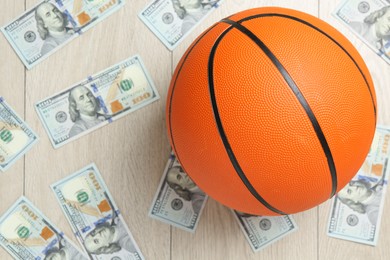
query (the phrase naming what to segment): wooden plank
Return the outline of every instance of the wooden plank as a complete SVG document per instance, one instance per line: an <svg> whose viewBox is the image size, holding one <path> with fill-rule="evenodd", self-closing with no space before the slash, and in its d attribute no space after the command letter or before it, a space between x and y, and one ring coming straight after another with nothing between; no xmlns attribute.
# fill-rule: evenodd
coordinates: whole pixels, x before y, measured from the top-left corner
<svg viewBox="0 0 390 260"><path fill-rule="evenodd" d="M25 83L25 71L24 66L4 36L0 35L0 94L13 109L24 119L25 117ZM10 168L2 174L0 171L0 216L24 193L24 178L25 160L23 156ZM25 7L24 1L20 0L4 0L2 3L2 9L0 17L0 26L2 26L10 21L19 14L23 12ZM12 259L5 250L1 249L0 252L0 259ZM28 152L33 154L36 146L36 145ZM32 127L31 121L27 120L27 123Z"/></svg>

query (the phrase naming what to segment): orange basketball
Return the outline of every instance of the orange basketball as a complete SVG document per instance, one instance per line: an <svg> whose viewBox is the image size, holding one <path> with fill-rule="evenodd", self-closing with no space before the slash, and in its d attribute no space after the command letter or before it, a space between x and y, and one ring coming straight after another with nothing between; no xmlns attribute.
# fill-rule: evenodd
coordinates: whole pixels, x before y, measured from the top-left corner
<svg viewBox="0 0 390 260"><path fill-rule="evenodd" d="M376 125L376 98L372 80L366 65L356 49L341 33L320 19L295 10L269 7L247 10L233 15L213 25L195 40L183 56L176 69L169 88L166 110L167 127L171 145L184 170L201 189L216 200L236 210L257 215L275 215L296 213L314 207L330 198L348 183L360 168L370 148Z"/></svg>

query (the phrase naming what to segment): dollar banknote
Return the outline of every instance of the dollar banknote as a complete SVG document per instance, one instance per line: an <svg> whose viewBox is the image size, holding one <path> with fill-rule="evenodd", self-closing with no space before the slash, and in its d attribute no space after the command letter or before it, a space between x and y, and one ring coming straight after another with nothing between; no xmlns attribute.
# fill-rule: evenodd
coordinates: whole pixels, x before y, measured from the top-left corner
<svg viewBox="0 0 390 260"><path fill-rule="evenodd" d="M26 198L22 196L14 204L0 219L0 244L14 259L27 260L52 259L88 260L88 256L81 251L56 227Z"/></svg>
<svg viewBox="0 0 390 260"><path fill-rule="evenodd" d="M344 0L336 9L333 14L335 17L352 30L355 34L388 63L390 63L390 1L380 0Z"/></svg>
<svg viewBox="0 0 390 260"><path fill-rule="evenodd" d="M37 112L54 147L57 148L92 131L105 125L123 116L149 104L154 101L159 99L159 95L153 82L139 56L134 56L99 73L88 78L61 92L39 102L35 106Z"/></svg>
<svg viewBox="0 0 390 260"><path fill-rule="evenodd" d="M1 96L0 98L0 170L3 171L7 170L16 160L22 156L38 141L38 137L34 132L16 113L6 102Z"/></svg>
<svg viewBox="0 0 390 260"><path fill-rule="evenodd" d="M46 0L40 2L35 6L1 28L2 31L6 38L26 67L30 69L37 64L49 56L54 52L76 37L80 35L124 5L124 0Z"/></svg>
<svg viewBox="0 0 390 260"><path fill-rule="evenodd" d="M191 232L195 232L198 223L204 207L208 198L206 194L197 187L196 185L183 170L180 164L172 153L167 163L149 212L149 216L156 219L182 229Z"/></svg>
<svg viewBox="0 0 390 260"><path fill-rule="evenodd" d="M363 165L351 182L344 187L335 197L332 202L331 211L327 229L327 234L332 237L343 239L370 245L376 245L380 229L381 218L389 176L390 140L390 127L378 126L368 155Z"/></svg>
<svg viewBox="0 0 390 260"><path fill-rule="evenodd" d="M277 216L257 216L244 213L234 210L232 210L233 214L250 245L254 252L257 252L268 246L273 243L279 240L283 237L297 230L298 229L297 225L293 219L291 215Z"/></svg>
<svg viewBox="0 0 390 260"><path fill-rule="evenodd" d="M75 235L87 254L93 259L99 260L108 259L116 259L139 260L144 258L124 220L97 168L94 164L91 164L68 177L50 186L51 187Z"/></svg>
<svg viewBox="0 0 390 260"><path fill-rule="evenodd" d="M214 10L223 0L201 0L197 1L177 0L154 0L145 7L139 14L140 18L145 24L162 42L169 50L173 50L190 32L198 24Z"/></svg>

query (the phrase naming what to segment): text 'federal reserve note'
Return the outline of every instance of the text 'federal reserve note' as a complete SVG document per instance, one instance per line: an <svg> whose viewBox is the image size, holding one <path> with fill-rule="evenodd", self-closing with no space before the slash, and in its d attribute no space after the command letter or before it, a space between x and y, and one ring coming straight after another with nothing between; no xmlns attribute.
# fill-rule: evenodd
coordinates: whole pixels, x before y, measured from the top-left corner
<svg viewBox="0 0 390 260"><path fill-rule="evenodd" d="M240 227L254 252L258 252L269 245L279 240L285 236L297 230L298 229L297 225L293 219L291 215L277 216L257 216L244 213L238 211L232 210L234 216L238 222Z"/></svg>
<svg viewBox="0 0 390 260"><path fill-rule="evenodd" d="M149 104L159 99L159 95L153 82L139 56L135 56L90 77L79 83L51 97L45 99L37 103L35 107L38 114L54 147L57 148L65 144L105 125L117 119Z"/></svg>
<svg viewBox="0 0 390 260"><path fill-rule="evenodd" d="M51 187L70 225L78 240L90 257L97 260L110 259L117 259L140 260L144 258L124 220L97 168L93 163L68 177L50 186Z"/></svg>
<svg viewBox="0 0 390 260"><path fill-rule="evenodd" d="M28 200L23 196L0 218L0 245L15 259L23 260L56 259L88 260L88 256L83 253L60 231Z"/></svg>
<svg viewBox="0 0 390 260"><path fill-rule="evenodd" d="M368 155L363 165L350 183L340 190L333 200L328 226L327 233L329 236L370 245L376 245L378 238L380 228L380 224L385 198L385 194L388 183L389 173L390 143L390 127L378 126Z"/></svg>
<svg viewBox="0 0 390 260"><path fill-rule="evenodd" d="M16 113L5 101L1 96L0 98L0 170L3 171L7 170L16 160L22 156L38 141L38 137L33 131Z"/></svg>
<svg viewBox="0 0 390 260"><path fill-rule="evenodd" d="M344 0L336 9L333 14L335 17L349 28L365 43L388 63L390 63L390 0Z"/></svg>
<svg viewBox="0 0 390 260"><path fill-rule="evenodd" d="M207 200L207 195L196 186L196 185L184 171L174 155L171 154L166 166L155 196L151 208L149 212L149 216L187 231L195 232L198 223L202 212Z"/></svg>
<svg viewBox="0 0 390 260"><path fill-rule="evenodd" d="M1 28L1 30L6 38L26 67L30 69L76 37L86 31L124 5L124 0L46 0L41 2Z"/></svg>
<svg viewBox="0 0 390 260"><path fill-rule="evenodd" d="M147 26L161 41L169 50L173 50L190 32L198 24L214 10L223 0L189 1L187 0L154 0L139 13L139 17Z"/></svg>

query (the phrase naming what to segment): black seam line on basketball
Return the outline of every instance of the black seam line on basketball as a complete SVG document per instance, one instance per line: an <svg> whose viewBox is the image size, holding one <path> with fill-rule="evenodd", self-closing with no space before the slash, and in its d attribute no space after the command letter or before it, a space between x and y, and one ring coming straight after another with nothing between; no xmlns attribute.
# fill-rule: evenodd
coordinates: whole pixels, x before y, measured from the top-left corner
<svg viewBox="0 0 390 260"><path fill-rule="evenodd" d="M202 38L218 24L216 23L205 31L194 43L192 46L188 51L176 75L174 83L172 89L171 97L169 105L169 110L168 108L169 114L168 121L169 125L171 138L172 145L173 150L176 151L176 148L173 136L173 134L171 122L171 114L172 102L175 88L178 77L182 68L185 63L184 61L188 58L189 54L191 53L193 49ZM180 163L183 170L186 172L185 168L180 159L179 155L176 153L175 152L176 157Z"/></svg>
<svg viewBox="0 0 390 260"><path fill-rule="evenodd" d="M297 99L301 105L304 109L312 125L326 157L331 176L332 183L331 198L336 193L337 187L337 174L332 154L330 148L323 132L316 117L315 116L307 101L290 75L281 63L268 47L255 35L248 29L242 25L234 21L228 19L224 19L221 21L230 24L248 37L261 48L261 49L267 56L279 71L288 85L295 95Z"/></svg>
<svg viewBox="0 0 390 260"><path fill-rule="evenodd" d="M371 99L374 111L374 116L375 124L376 126L377 118L376 120L377 111L372 91L365 75L355 60L349 52L340 44L328 34L319 28L315 26L304 20L302 20L296 17L283 14L273 13L270 13L266 14L260 14L247 17L244 18L236 22L240 24L245 21L247 21L253 19L262 17L277 16L297 21L316 30L321 33L328 38L333 42L347 54L347 55L353 62L361 74L365 82L367 87L370 94Z"/></svg>
<svg viewBox="0 0 390 260"><path fill-rule="evenodd" d="M252 185L246 176L236 158L229 142L226 134L224 130L218 109L218 106L216 100L214 88L214 84L213 73L215 53L220 42L224 37L233 27L230 27L222 33L220 35L215 42L211 50L209 58L208 67L208 77L210 96L213 111L218 130L228 156L233 166L243 183L254 197L267 208L272 211L281 215L285 215L288 214L277 209L268 203L264 198L260 196L256 190Z"/></svg>

